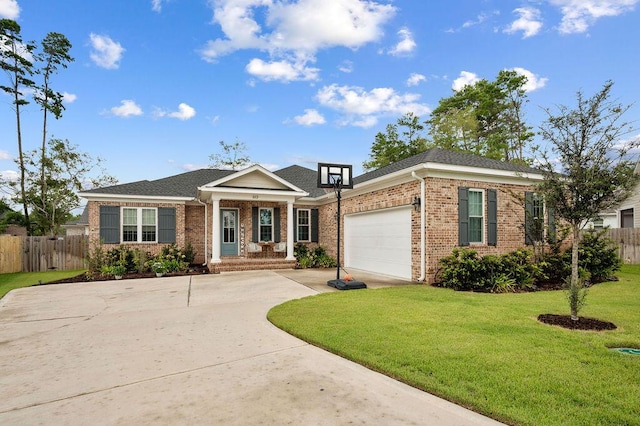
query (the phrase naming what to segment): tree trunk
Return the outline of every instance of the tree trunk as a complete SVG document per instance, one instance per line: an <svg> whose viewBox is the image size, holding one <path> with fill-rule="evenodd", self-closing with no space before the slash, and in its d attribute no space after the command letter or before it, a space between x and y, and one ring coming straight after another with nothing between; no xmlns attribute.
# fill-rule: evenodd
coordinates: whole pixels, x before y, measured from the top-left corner
<svg viewBox="0 0 640 426"><path fill-rule="evenodd" d="M578 264L579 257L578 255L579 251L580 235L581 237L579 225L575 224L573 226L572 260L571 265L571 275L570 290L572 297L570 305L571 311L571 319L575 321L579 320L578 313L578 294L580 290L580 282Z"/></svg>

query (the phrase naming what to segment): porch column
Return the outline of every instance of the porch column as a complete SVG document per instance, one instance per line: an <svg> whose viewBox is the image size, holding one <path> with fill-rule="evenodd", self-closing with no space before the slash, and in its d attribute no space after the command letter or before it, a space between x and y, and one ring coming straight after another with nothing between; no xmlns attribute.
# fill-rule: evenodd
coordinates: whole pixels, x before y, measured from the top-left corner
<svg viewBox="0 0 640 426"><path fill-rule="evenodd" d="M287 204L287 255L286 260L295 260L294 251L294 217L293 201L288 201Z"/></svg>
<svg viewBox="0 0 640 426"><path fill-rule="evenodd" d="M212 254L211 263L221 263L220 252L220 219L220 199L212 199L213 206L212 211Z"/></svg>

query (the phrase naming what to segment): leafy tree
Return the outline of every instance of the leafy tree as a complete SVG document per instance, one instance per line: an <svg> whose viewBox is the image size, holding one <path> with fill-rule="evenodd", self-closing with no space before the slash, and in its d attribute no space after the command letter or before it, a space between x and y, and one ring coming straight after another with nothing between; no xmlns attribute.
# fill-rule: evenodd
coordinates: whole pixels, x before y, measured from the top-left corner
<svg viewBox="0 0 640 426"><path fill-rule="evenodd" d="M386 133L379 132L376 136L370 152L369 159L363 163L364 170L374 170L385 166L424 151L427 147L427 140L421 135L424 127L420 122L420 117L409 112L398 119L397 124L389 124L386 128Z"/></svg>
<svg viewBox="0 0 640 426"><path fill-rule="evenodd" d="M26 199L33 211L34 233L42 235L57 235L61 225L68 221L72 216L70 212L81 204L77 193L84 189L112 185L117 183L116 179L106 173L102 167L102 158L93 159L88 153L79 152L77 146L73 146L67 140L51 139L48 144L48 148L43 159L40 150L36 149L25 153L25 175ZM45 181L43 183L41 171L44 167L45 173ZM41 189L44 185L47 189L42 198Z"/></svg>
<svg viewBox="0 0 640 426"><path fill-rule="evenodd" d="M39 73L42 77L42 81L41 85L35 87L36 91L34 97L35 102L42 107L43 115L43 120L40 169L41 174L40 181L42 183L41 194L42 203L44 204L47 190L45 175L46 157L47 123L48 113L51 112L56 120L62 116L62 113L65 108L63 102L63 95L55 91L51 88L51 77L57 72L59 67L66 68L68 63L75 60L68 54L72 46L68 39L62 34L54 32L50 32L41 42L42 51L37 56L38 61L42 63Z"/></svg>
<svg viewBox="0 0 640 426"><path fill-rule="evenodd" d="M9 19L0 19L0 68L6 72L9 81L8 85L0 85L0 89L11 96L16 118L16 125L18 149L18 164L20 168L20 189L22 197L22 203L27 230L30 233L30 224L28 206L26 199L26 190L24 185L25 173L20 114L21 107L29 103L24 96L24 89L33 88L35 83L30 79L34 72L32 63L30 59L36 46L34 42L24 43L20 34L21 28L17 22Z"/></svg>
<svg viewBox="0 0 640 426"><path fill-rule="evenodd" d="M630 108L610 100L612 82L608 81L600 92L586 99L582 92L578 91L576 109L560 105L556 116L546 108L547 118L541 127L541 136L551 144L551 153L542 151L540 167L545 178L537 189L555 210L556 216L567 222L572 232L572 264L568 295L572 319L578 320L578 313L584 301L585 295L584 280L579 275L579 247L582 229L586 226L588 220L596 218L601 211L614 207L626 199L640 178L634 173L635 163L629 156L629 151L639 145L639 141L623 143L620 139L632 131L631 124L622 121L622 116ZM561 170L556 170L556 159L560 162Z"/></svg>
<svg viewBox="0 0 640 426"><path fill-rule="evenodd" d="M211 168L218 168L236 170L251 163L250 157L246 153L247 149L245 143L237 140L232 144L228 144L223 141L219 141L222 151L223 152L210 155L209 158L212 162Z"/></svg>
<svg viewBox="0 0 640 426"><path fill-rule="evenodd" d="M468 85L450 97L441 99L438 106L432 113L430 119L426 121L434 145L447 149L468 152L494 159L524 163L529 162L525 156L527 145L532 141L534 134L524 120L523 105L527 102L526 93L524 89L527 79L514 71L502 70L494 81L481 80L472 85Z"/></svg>

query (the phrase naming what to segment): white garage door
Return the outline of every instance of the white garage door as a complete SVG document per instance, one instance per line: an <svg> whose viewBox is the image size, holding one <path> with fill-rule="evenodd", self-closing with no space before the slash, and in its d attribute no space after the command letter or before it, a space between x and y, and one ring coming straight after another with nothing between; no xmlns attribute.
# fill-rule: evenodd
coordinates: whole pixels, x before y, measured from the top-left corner
<svg viewBox="0 0 640 426"><path fill-rule="evenodd" d="M345 244L345 266L410 280L411 276L411 208L385 209L373 212L349 215L345 216L344 232Z"/></svg>

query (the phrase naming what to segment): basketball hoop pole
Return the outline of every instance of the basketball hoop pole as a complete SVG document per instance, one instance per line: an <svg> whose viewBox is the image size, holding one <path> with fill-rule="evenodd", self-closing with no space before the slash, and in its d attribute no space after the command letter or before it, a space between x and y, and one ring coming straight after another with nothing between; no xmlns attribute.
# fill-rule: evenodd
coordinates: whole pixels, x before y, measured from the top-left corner
<svg viewBox="0 0 640 426"><path fill-rule="evenodd" d="M360 281L350 279L348 282L340 279L341 253L341 189L353 189L352 169L351 165L319 163L318 167L317 182L318 188L333 189L336 195L337 203L336 222L337 220L337 247L336 251L337 255L336 279L328 281L326 284L339 290L359 289L367 288L366 284Z"/></svg>
<svg viewBox="0 0 640 426"><path fill-rule="evenodd" d="M336 276L336 280L340 280L340 264L341 258L340 253L341 231L341 182L342 182L341 178L337 178L334 184L334 189L336 194L337 200L337 217L336 215L337 222L337 261Z"/></svg>

